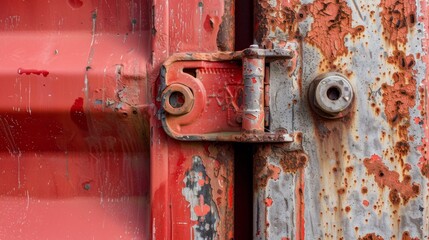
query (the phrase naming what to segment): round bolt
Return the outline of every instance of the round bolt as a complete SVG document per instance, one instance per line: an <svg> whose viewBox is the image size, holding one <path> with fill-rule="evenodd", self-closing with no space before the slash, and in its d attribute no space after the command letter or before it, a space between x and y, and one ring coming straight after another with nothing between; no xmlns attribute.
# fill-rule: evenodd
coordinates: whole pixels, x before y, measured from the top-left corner
<svg viewBox="0 0 429 240"><path fill-rule="evenodd" d="M338 73L327 73L317 76L313 81L310 86L309 91L310 102L313 108L317 113L323 117L330 118L337 118L345 116L348 112L353 100L353 89L348 79L344 76Z"/></svg>
<svg viewBox="0 0 429 240"><path fill-rule="evenodd" d="M173 115L183 115L190 112L194 104L194 97L193 93L190 88L182 84L175 83L170 85L163 91L162 96L162 105L165 111Z"/></svg>

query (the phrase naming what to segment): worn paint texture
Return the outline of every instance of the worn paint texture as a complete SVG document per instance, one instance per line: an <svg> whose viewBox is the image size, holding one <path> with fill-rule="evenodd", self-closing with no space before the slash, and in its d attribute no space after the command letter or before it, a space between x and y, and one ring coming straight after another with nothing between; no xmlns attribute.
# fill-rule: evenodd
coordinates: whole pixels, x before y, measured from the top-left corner
<svg viewBox="0 0 429 240"><path fill-rule="evenodd" d="M312 4L305 6L313 18L313 22L310 27L311 28L306 37L306 41L314 45L321 50L323 54L328 60L332 62L339 56L346 54L348 50L345 45L344 40L347 34L354 35L360 32L364 31L364 27L360 26L352 27L352 11L345 0L336 1L338 0L315 0Z"/></svg>
<svg viewBox="0 0 429 240"><path fill-rule="evenodd" d="M262 1L265 8L261 12L268 15L274 11L293 10L295 18L289 18L289 28L275 27L280 23L259 21L255 24L263 33L256 32L256 39L267 46L279 46L283 44L301 54L292 63L276 62L270 64L270 116L272 128L283 127L289 132L303 131L302 149L308 156L308 163L297 173L284 173L281 166L272 161L257 167L260 171L258 184L261 204L268 207L258 210L259 214L269 218L256 218L268 225L266 233L271 238L290 237L286 234L280 234L276 224L282 222L283 229L293 233L304 232L296 238L315 239L425 239L429 237L428 200L427 106L427 86L428 60L427 15L428 7L426 1L384 1L371 2L362 0L344 1L317 0L313 1ZM343 118L335 120L323 119L313 112L309 106L307 89L313 79L320 74L334 70L348 77L355 91L355 97L349 114ZM305 221L302 225L299 218L290 218L292 212L285 208L281 211L276 206L285 207L283 198L293 202L302 201L296 190L301 188L303 195L301 208ZM285 39L286 35L288 43L284 44L278 39ZM303 182L297 181L299 173ZM282 179L288 179L286 186Z"/></svg>

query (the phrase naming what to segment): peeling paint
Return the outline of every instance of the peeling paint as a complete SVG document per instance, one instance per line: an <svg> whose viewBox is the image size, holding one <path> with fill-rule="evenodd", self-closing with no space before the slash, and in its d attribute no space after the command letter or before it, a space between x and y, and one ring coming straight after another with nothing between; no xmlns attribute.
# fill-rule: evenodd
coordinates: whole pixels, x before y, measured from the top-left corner
<svg viewBox="0 0 429 240"><path fill-rule="evenodd" d="M219 218L216 205L213 200L212 195L212 189L210 183L210 179L207 174L205 167L200 156L193 156L192 167L186 173L186 177L182 180L185 184L185 188L183 188L182 193L190 204L191 210L191 220L196 221L196 223L193 227L194 235L196 239L214 239L216 235L216 230Z"/></svg>
<svg viewBox="0 0 429 240"><path fill-rule="evenodd" d="M384 29L385 39L392 44L396 46L399 43L405 44L407 41L407 35L410 29L416 24L417 20L416 9L417 9L415 0L381 0L379 7L383 7L380 15L382 23Z"/></svg>
<svg viewBox="0 0 429 240"><path fill-rule="evenodd" d="M393 79L393 85L384 84L382 85L383 95L382 93L383 99L382 100L385 106L385 112L387 120L390 124L395 125L399 123L403 120L409 121L409 111L416 103L415 99L416 89L416 82L413 76L412 68L415 63L414 57L411 55L406 56L403 52L399 51L395 51L393 56L388 58L389 63L393 63L399 67L402 71L393 73L392 77Z"/></svg>
<svg viewBox="0 0 429 240"><path fill-rule="evenodd" d="M352 18L351 16L352 12L346 1L342 0L316 0L315 2L307 6L309 12L310 12L314 19L313 23L311 25L311 30L307 35L306 40L320 49L323 54L331 63L339 56L346 54L348 50L345 45L344 41L345 37L349 34L353 36L364 31L364 27L362 26L352 27Z"/></svg>
<svg viewBox="0 0 429 240"><path fill-rule="evenodd" d="M386 166L384 164L379 156L374 155L369 158L364 159L364 164L367 169L369 175L374 175L374 179L378 186L383 189L386 186L391 190L389 194L389 198L392 204L396 205L400 203L400 196L402 199L404 204L406 204L410 198L416 197L420 192L420 185L416 183L412 183L411 177L408 175L404 175L402 181L400 179L400 175L396 172L391 170Z"/></svg>

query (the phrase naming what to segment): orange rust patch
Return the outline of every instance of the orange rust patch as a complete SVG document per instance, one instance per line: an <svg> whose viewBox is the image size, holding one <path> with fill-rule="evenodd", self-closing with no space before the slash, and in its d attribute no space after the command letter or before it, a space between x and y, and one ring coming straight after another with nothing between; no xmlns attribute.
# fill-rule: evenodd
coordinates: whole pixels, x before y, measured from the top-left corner
<svg viewBox="0 0 429 240"><path fill-rule="evenodd" d="M352 12L350 8L344 0L316 0L313 4L306 6L313 17L314 21L311 26L311 30L307 35L306 40L320 49L325 57L332 62L339 56L348 53L344 43L345 36L349 33L353 35L363 31L365 27L361 26L352 29L352 18L351 16Z"/></svg>
<svg viewBox="0 0 429 240"><path fill-rule="evenodd" d="M348 167L346 167L346 172L348 173L352 173L354 169L354 167L350 166Z"/></svg>
<svg viewBox="0 0 429 240"><path fill-rule="evenodd" d="M262 147L258 148L255 154L255 157L254 172L259 179L259 181L255 181L255 187L260 187L265 188L267 184L269 179L276 180L279 178L279 174L281 170L280 168L276 166L271 164L267 164L267 152L266 145Z"/></svg>
<svg viewBox="0 0 429 240"><path fill-rule="evenodd" d="M364 236L362 237L359 237L359 240L384 240L381 236L377 235L374 233L369 233Z"/></svg>
<svg viewBox="0 0 429 240"><path fill-rule="evenodd" d="M380 4L379 6L383 8L380 14L382 20L382 24L384 29L384 33L386 36L386 40L395 45L399 42L405 44L407 41L407 34L410 29L416 24L416 4L415 0L381 0Z"/></svg>
<svg viewBox="0 0 429 240"><path fill-rule="evenodd" d="M380 157L374 154L371 158L367 158L364 160L364 164L368 171L368 174L374 175L375 182L377 183L380 188L384 188L386 186L391 189L389 196L389 198L393 204L399 204L398 200L400 196L403 200L406 204L408 200L415 197L419 194L420 189L420 185L415 183L411 183L411 177L408 175L404 175L403 182L399 180L400 176L397 172L389 170L387 166L384 165Z"/></svg>
<svg viewBox="0 0 429 240"><path fill-rule="evenodd" d="M300 169L304 168L307 162L307 157L301 150L295 151L287 151L287 143L283 144L269 144L258 147L254 155L255 157L254 172L259 179L258 183L255 183L255 187L266 187L267 183L269 179L278 180L280 172L282 168L283 172L295 172ZM272 157L279 160L280 168L272 164L268 164L268 157Z"/></svg>
<svg viewBox="0 0 429 240"><path fill-rule="evenodd" d="M392 77L394 82L393 85L389 85L385 84L382 85L383 92L382 96L383 96L382 102L384 103L385 107L385 112L387 119L390 124L395 124L399 122L403 119L409 119L409 109L415 105L416 82L413 76L412 68L415 64L414 57L411 55L405 56L404 52L395 51L393 57L389 57L389 62L397 65L402 70L399 72L395 72Z"/></svg>
<svg viewBox="0 0 429 240"><path fill-rule="evenodd" d="M420 157L418 165L421 171L422 175L426 177L427 178L429 178L429 161L428 157L427 144L429 140L427 138L423 138L422 141L422 146L418 147L418 151L420 151L422 156Z"/></svg>
<svg viewBox="0 0 429 240"><path fill-rule="evenodd" d="M389 198L390 202L394 205L399 205L400 203L400 197L398 192L395 188L394 190L391 190L389 194Z"/></svg>
<svg viewBox="0 0 429 240"><path fill-rule="evenodd" d="M284 172L295 172L300 169L305 167L307 162L307 158L302 152L294 151L293 152L283 151L280 149L278 153L276 153L280 158L280 165L281 165Z"/></svg>
<svg viewBox="0 0 429 240"><path fill-rule="evenodd" d="M410 147L408 143L409 142L404 141L400 141L396 143L395 146L394 150L396 154L399 154L401 156L406 156L408 153L410 149Z"/></svg>
<svg viewBox="0 0 429 240"><path fill-rule="evenodd" d="M282 39L277 36L273 38L272 34L279 31L288 36L294 37L299 35L298 32L296 14L294 9L299 3L299 1L292 1L287 4L282 4L280 0L277 0L277 4L273 8L271 5L269 0L261 0L256 3L256 14L255 37L258 43L259 41L263 47L268 48L273 48L273 40L279 41L279 45L285 44L287 39Z"/></svg>

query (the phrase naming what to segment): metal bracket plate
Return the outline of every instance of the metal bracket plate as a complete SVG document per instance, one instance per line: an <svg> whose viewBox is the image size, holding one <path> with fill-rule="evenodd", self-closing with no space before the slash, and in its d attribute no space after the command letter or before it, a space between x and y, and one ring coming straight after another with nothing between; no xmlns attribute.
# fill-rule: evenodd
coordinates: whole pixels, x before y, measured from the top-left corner
<svg viewBox="0 0 429 240"><path fill-rule="evenodd" d="M266 61L292 58L292 51L285 49L269 50L254 48L250 48L240 52L196 53L181 53L173 55L164 64L161 71L161 102L162 108L160 115L164 128L168 135L178 140L195 141L221 141L244 142L293 142L294 135L281 128L271 132L264 131L264 109L265 105L264 100L264 72Z"/></svg>

